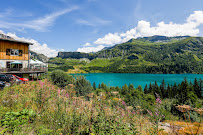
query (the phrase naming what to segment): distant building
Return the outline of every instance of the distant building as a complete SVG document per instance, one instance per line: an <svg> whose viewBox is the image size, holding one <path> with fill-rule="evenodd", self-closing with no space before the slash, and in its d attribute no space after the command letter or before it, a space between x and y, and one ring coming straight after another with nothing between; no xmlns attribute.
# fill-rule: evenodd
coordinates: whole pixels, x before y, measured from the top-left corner
<svg viewBox="0 0 203 135"><path fill-rule="evenodd" d="M30 68L30 53L29 46L33 44L28 42L16 40L8 36L1 34L0 35L0 74L9 74L7 73L14 74L21 74L21 76L28 76L29 74L38 73L36 74L45 72L40 69L33 71L34 70Z"/></svg>

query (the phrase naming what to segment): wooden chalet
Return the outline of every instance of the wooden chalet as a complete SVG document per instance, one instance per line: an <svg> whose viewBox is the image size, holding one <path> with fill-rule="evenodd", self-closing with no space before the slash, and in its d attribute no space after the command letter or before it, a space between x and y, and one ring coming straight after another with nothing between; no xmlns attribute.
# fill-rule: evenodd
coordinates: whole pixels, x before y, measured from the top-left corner
<svg viewBox="0 0 203 135"><path fill-rule="evenodd" d="M0 35L0 74L15 74L19 75L23 77L29 77L29 74L36 74L45 73L47 72L47 68L31 68L30 65L30 51L29 49L30 45L34 45L32 43L23 41L16 40L8 36L1 34Z"/></svg>

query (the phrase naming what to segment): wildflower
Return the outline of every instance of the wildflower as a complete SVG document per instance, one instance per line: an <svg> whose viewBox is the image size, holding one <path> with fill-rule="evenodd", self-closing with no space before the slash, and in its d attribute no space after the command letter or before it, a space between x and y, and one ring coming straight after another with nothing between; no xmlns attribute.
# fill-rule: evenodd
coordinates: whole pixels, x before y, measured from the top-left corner
<svg viewBox="0 0 203 135"><path fill-rule="evenodd" d="M58 87L58 95L60 95L60 89Z"/></svg>
<svg viewBox="0 0 203 135"><path fill-rule="evenodd" d="M156 101L156 103L159 104L161 104L161 100L160 96L156 93L156 98L157 96Z"/></svg>
<svg viewBox="0 0 203 135"><path fill-rule="evenodd" d="M149 110L146 111L152 116L152 112Z"/></svg>
<svg viewBox="0 0 203 135"><path fill-rule="evenodd" d="M133 110L132 113L133 114L135 115L136 114Z"/></svg>
<svg viewBox="0 0 203 135"><path fill-rule="evenodd" d="M39 83L41 87L42 89L44 85L44 83L42 81L39 81Z"/></svg>
<svg viewBox="0 0 203 135"><path fill-rule="evenodd" d="M122 100L122 104L125 105L127 104Z"/></svg>
<svg viewBox="0 0 203 135"><path fill-rule="evenodd" d="M161 100L162 99L158 98L156 99L156 103L161 104Z"/></svg>
<svg viewBox="0 0 203 135"><path fill-rule="evenodd" d="M158 116L159 114L159 112L157 111L155 111L155 115Z"/></svg>
<svg viewBox="0 0 203 135"><path fill-rule="evenodd" d="M69 98L69 94L68 93L65 95L68 99Z"/></svg>
<svg viewBox="0 0 203 135"><path fill-rule="evenodd" d="M77 103L75 102L77 101L73 101L73 104Z"/></svg>

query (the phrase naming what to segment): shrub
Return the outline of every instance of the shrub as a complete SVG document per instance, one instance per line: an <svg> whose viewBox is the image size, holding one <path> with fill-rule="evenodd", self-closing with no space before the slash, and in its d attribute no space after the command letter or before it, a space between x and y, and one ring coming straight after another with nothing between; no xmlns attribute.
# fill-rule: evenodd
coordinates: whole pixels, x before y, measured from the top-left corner
<svg viewBox="0 0 203 135"><path fill-rule="evenodd" d="M64 71L60 70L56 70L52 72L51 75L51 79L54 84L60 87L64 87L71 83L73 83L73 77L72 76L65 73Z"/></svg>
<svg viewBox="0 0 203 135"><path fill-rule="evenodd" d="M5 133L3 132L10 131L12 134L14 131L15 130L19 130L21 129L23 125L28 125L26 124L31 123L35 120L36 114L33 110L29 110L25 109L23 111L19 112L7 112L0 121L0 126L4 127L5 129L2 131L0 133Z"/></svg>
<svg viewBox="0 0 203 135"><path fill-rule="evenodd" d="M86 79L84 76L80 76L76 78L75 85L75 89L77 96L84 96L89 93L93 90L93 87L92 87L90 82L87 80Z"/></svg>

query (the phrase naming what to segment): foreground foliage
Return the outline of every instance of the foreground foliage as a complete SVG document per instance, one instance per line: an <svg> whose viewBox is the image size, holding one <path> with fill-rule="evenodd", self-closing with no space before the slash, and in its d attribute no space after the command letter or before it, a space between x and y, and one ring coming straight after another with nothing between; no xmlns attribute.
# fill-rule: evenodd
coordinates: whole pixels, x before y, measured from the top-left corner
<svg viewBox="0 0 203 135"><path fill-rule="evenodd" d="M118 102L116 104L112 104L110 99L105 95L98 96L93 94L88 96L89 97L89 101L82 97L76 97L75 92L71 86L64 89L60 89L50 83L50 82L46 80L43 82L40 81L36 82L30 82L27 84L22 84L18 86L14 86L1 91L1 96L0 100L1 104L0 109L1 126L3 127L3 132L17 134L27 134L31 133L36 134L61 134L59 133L68 134L88 134L92 133L97 134L113 134L111 133L120 134L137 134L137 129L136 124L137 116ZM28 114L26 114L26 121L22 122L18 120L22 118L20 116L24 110L23 108L31 110L36 113L36 117L33 122L29 122ZM15 121L19 121L19 124L15 123L9 125L5 126L5 120L8 117ZM17 130L15 129L19 126L23 127ZM10 117L12 113L12 119Z"/></svg>
<svg viewBox="0 0 203 135"><path fill-rule="evenodd" d="M177 110L173 104L173 99L166 99L162 100L160 96L152 93L145 94L140 86L136 89L132 84L128 86L124 85L122 88L116 87L108 87L103 83L97 88L95 83L93 88L87 80L83 77L73 79L73 84L67 84L60 88L56 85L46 79L42 81L32 82L25 84L16 85L9 88L7 88L0 92L0 117L1 123L0 132L7 134L64 134L133 134L157 134L164 133L160 125L163 120L184 120L182 113ZM195 128L193 133L202 131L198 119L192 119L197 121ZM173 133L185 132L175 126L175 128L169 127ZM200 119L201 121L202 115L197 113L195 117ZM192 117L192 115L183 114L187 119ZM177 114L173 114L173 106L176 110ZM167 109L171 109L172 111L168 111Z"/></svg>

